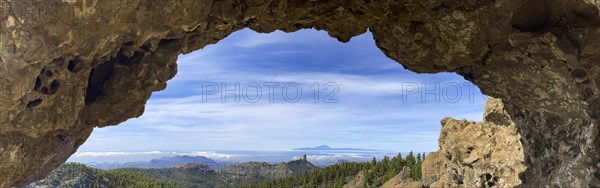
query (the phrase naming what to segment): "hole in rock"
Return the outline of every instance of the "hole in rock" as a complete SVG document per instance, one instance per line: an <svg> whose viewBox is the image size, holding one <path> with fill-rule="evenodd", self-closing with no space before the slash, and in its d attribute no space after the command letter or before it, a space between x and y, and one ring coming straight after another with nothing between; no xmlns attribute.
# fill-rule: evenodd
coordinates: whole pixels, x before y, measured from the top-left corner
<svg viewBox="0 0 600 188"><path fill-rule="evenodd" d="M68 71L75 73L79 72L81 70L81 66L79 66L78 59L73 59L75 60L70 60L68 63L67 67Z"/></svg>
<svg viewBox="0 0 600 188"><path fill-rule="evenodd" d="M120 52L119 52L116 57L117 58L117 62L125 64L128 59L128 57L122 53Z"/></svg>
<svg viewBox="0 0 600 188"><path fill-rule="evenodd" d="M141 46L140 49L143 49L141 50L148 52L152 50L150 48L149 45L145 44Z"/></svg>
<svg viewBox="0 0 600 188"><path fill-rule="evenodd" d="M584 70L580 69L575 69L572 73L571 75L574 77L579 78L581 78L586 77L587 73Z"/></svg>
<svg viewBox="0 0 600 188"><path fill-rule="evenodd" d="M468 147L466 153L467 154L471 154L471 153L474 148L475 147Z"/></svg>
<svg viewBox="0 0 600 188"><path fill-rule="evenodd" d="M50 91L49 89L48 94L53 95L51 94L55 94L58 90L60 86L60 82L56 80L53 80L50 85Z"/></svg>
<svg viewBox="0 0 600 188"><path fill-rule="evenodd" d="M65 135L61 134L58 134L57 137L60 141L64 141L65 139Z"/></svg>
<svg viewBox="0 0 600 188"><path fill-rule="evenodd" d="M29 108L37 106L42 103L42 99L35 99L35 100L28 102L27 107Z"/></svg>
<svg viewBox="0 0 600 188"><path fill-rule="evenodd" d="M178 41L175 39L163 39L161 40L160 40L158 45L161 46L165 46L171 43L176 42Z"/></svg>
<svg viewBox="0 0 600 188"><path fill-rule="evenodd" d="M34 90L37 91L38 91L41 86L42 83L40 82L42 82L39 76L36 78L36 80L34 86Z"/></svg>
<svg viewBox="0 0 600 188"><path fill-rule="evenodd" d="M478 88L458 75L446 73L434 74L417 74L406 70L399 64L387 58L376 45L370 32L355 37L347 43L340 43L323 31L303 30L292 33L275 32L268 34L259 34L246 29L234 33L217 43L178 58L178 74L169 82L166 90L154 93L146 105L144 115L116 126L96 128L88 140L68 161L88 163L115 165L177 156L201 156L214 164L228 164L255 161L274 163L305 158L316 166L329 166L341 161L370 162L375 156L377 161L390 160L400 153L405 157L412 151L414 160L423 160L422 155L437 150L442 118L449 117L481 121L485 99ZM111 80L115 60L98 65L91 71L85 98L86 104L93 103L103 92L103 85ZM179 41L172 39L162 39L158 47L163 47ZM133 54L135 61L143 56L141 51Z"/></svg>
<svg viewBox="0 0 600 188"><path fill-rule="evenodd" d="M46 69L45 74L47 77L52 77L53 75L52 71L48 70L47 71Z"/></svg>
<svg viewBox="0 0 600 188"><path fill-rule="evenodd" d="M512 17L513 28L519 29L525 31L535 31L541 29L546 28L552 24L551 13L551 5L546 1L526 1L528 2L523 1L520 8L518 10Z"/></svg>
<svg viewBox="0 0 600 188"><path fill-rule="evenodd" d="M485 174L486 180L491 180L492 176L491 174Z"/></svg>
<svg viewBox="0 0 600 188"><path fill-rule="evenodd" d="M145 52L139 51L135 51L133 55L129 60L129 63L137 63L141 61L145 54Z"/></svg>
<svg viewBox="0 0 600 188"><path fill-rule="evenodd" d="M86 91L85 100L85 104L90 104L96 101L97 97L102 96L102 89L105 83L110 80L113 74L114 65L114 61L112 58L110 61L100 64L91 70Z"/></svg>

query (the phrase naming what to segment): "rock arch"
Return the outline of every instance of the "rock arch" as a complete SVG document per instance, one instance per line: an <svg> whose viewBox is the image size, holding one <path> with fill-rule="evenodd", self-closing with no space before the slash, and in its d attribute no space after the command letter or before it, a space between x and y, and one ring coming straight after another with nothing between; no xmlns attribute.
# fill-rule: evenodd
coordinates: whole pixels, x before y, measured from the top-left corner
<svg viewBox="0 0 600 188"><path fill-rule="evenodd" d="M370 29L377 45L386 55L406 68L419 73L456 72L477 85L485 94L502 99L506 110L521 136L527 170L519 175L523 186L541 185L584 186L600 184L600 130L598 126L600 115L600 35L599 14L600 2L591 0L479 0L400 0L327 1L319 0L189 0L167 1L137 0L118 1L82 0L54 0L50 1L0 1L0 89L0 102L0 187L17 186L42 177L69 157L87 139L93 128L114 125L142 114L145 102L153 91L164 89L167 81L175 75L177 54L190 52L217 42L236 30L250 28L258 32L271 32L279 29L290 33L303 28L321 29L343 42Z"/></svg>

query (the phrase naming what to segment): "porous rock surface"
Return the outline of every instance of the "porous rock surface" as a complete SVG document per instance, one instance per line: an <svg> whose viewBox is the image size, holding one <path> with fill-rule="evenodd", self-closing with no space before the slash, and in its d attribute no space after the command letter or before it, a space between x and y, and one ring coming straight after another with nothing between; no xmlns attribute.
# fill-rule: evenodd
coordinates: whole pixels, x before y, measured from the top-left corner
<svg viewBox="0 0 600 188"><path fill-rule="evenodd" d="M217 42L233 32L245 28L261 32L271 32L278 29L289 32L305 28L321 29L343 42L370 29L378 47L388 56L410 70L421 73L456 72L480 87L482 92L502 100L506 111L521 137L526 170L519 175L521 186L528 187L549 186L582 187L600 184L600 141L598 124L600 116L600 55L599 0L366 0L362 1L320 0L289 1L285 0L190 0L168 1L140 0L75 0L17 1L1 0L0 5L0 116L0 187L17 186L42 178L70 156L86 140L93 128L118 124L130 118L140 116L151 93L165 88L167 81L175 75L177 55L190 52Z"/></svg>
<svg viewBox="0 0 600 188"><path fill-rule="evenodd" d="M464 120L455 120L451 118L443 118L442 123L442 129L439 140L440 151L429 154L423 163L422 175L424 183L434 188L441 187L514 187L522 183L518 175L526 170L524 158L523 146L520 140L520 135L515 124L505 110L502 101L498 99L490 98L487 102L485 109L483 122L475 122ZM432 183L432 179L437 181Z"/></svg>

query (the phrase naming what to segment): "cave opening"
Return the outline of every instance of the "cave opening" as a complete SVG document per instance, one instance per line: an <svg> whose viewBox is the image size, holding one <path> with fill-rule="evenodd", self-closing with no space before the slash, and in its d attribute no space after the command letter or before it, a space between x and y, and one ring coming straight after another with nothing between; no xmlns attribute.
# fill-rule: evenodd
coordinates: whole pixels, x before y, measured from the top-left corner
<svg viewBox="0 0 600 188"><path fill-rule="evenodd" d="M303 152L282 153L278 151L293 151L297 148L317 146L327 146L333 148L358 148L376 151L359 154L346 154L319 153L308 156L308 160L323 164L344 160L368 161L373 156L393 156L398 153L437 151L441 119L445 117L481 121L485 97L477 87L455 73L417 74L406 70L399 64L385 56L377 47L370 32L355 37L347 43L341 43L330 37L323 31L305 30L289 33L278 31L263 35L246 29L234 33L217 43L178 58L178 75L169 82L166 90L154 93L146 106L144 115L116 126L96 128L88 140L68 161L97 164L108 163L123 163L176 155L202 155L220 161L255 161L278 162L300 157ZM111 79L113 60L92 70L86 97L86 104L95 101L102 91L101 85ZM134 55L132 63L139 63L140 54ZM266 158L257 157L260 153L271 156Z"/></svg>
<svg viewBox="0 0 600 188"><path fill-rule="evenodd" d="M323 29L341 41L346 41L367 29L372 30L377 46L389 57L415 72L430 73L442 71L455 72L478 85L485 93L496 98L487 101L482 124L444 118L440 123L457 127L453 138L441 133L439 141L447 143L445 173L451 178L443 182L474 187L491 186L509 187L562 186L592 186L600 184L598 124L599 109L597 62L599 58L598 2L576 0L570 1L467 1L461 2L439 1L357 1L347 2L325 1L238 2L222 1L133 1L126 3L107 1L88 2L70 0L50 4L0 2L6 24L2 24L2 63L3 114L2 164L18 164L1 166L0 186L19 186L49 172L67 159L88 137L94 128L114 125L141 115L152 92L164 89L166 83L176 72L175 59L179 53L198 49L221 40L234 31L248 27L259 32L290 31L305 28ZM88 145L83 146L77 155L128 155L128 152L101 152L139 150L173 150L196 148L210 150L228 145L231 149L249 147L278 149L323 144L353 143L362 147L387 148L386 143L396 143L389 148L426 148L401 134L413 135L418 128L401 125L397 122L415 124L412 120L426 115L437 116L435 107L419 111L414 103L376 100L391 93L379 88L395 88L395 84L381 86L385 74L372 69L374 65L362 66L350 60L361 60L360 51L329 56L326 67L309 66L315 53L291 58L300 62L284 61L268 65L246 60L249 64L234 64L224 69L222 60L231 60L244 52L232 47L217 66L198 60L202 67L185 66L179 67L199 78L210 73L223 75L223 79L190 80L201 85L180 85L183 91L178 93L171 89L155 95L149 104L146 115L126 123L136 130L97 129ZM240 92L257 91L265 84L248 82L265 76L253 74L254 70L275 78L268 81L286 81L276 86L286 91L286 96L271 102L266 93L260 101L259 94L236 97ZM311 81L308 91L336 91L336 98L287 95L307 85L294 80ZM415 85L401 85L400 91L409 91L410 95L437 99L436 90L420 86L418 78ZM116 58L112 72L95 69L108 58ZM370 73L381 75L376 82L355 82ZM333 54L334 47L322 44L318 51ZM266 57L296 53L263 54L264 50L249 53ZM461 107L434 105L459 114ZM198 91L207 91L207 98L186 96ZM140 49L127 49L127 54L118 55L119 48L128 45ZM330 78L322 79L315 72L329 70ZM73 131L62 139L55 135L66 130ZM162 118L169 115L170 121L146 119L153 116ZM328 82L338 83L336 79L343 79L338 90ZM396 106L397 111L373 104ZM452 101L456 99L444 95L439 99ZM460 84L450 84L447 88L462 88ZM334 99L337 103L325 103L322 99ZM92 146L98 140L105 148ZM275 69L284 63L288 69ZM281 108L263 110L274 105ZM231 83L222 82L244 77ZM282 47L282 42L269 43ZM56 21L55 27L46 27ZM175 79L169 85L177 86Z"/></svg>

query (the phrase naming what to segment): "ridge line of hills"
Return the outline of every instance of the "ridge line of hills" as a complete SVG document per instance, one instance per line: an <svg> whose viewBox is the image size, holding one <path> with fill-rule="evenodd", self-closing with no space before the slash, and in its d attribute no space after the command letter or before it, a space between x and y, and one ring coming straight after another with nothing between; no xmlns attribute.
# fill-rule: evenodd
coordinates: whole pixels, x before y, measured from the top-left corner
<svg viewBox="0 0 600 188"><path fill-rule="evenodd" d="M404 159L400 154L392 158L386 157L380 160L373 158L371 162L345 162L320 168L307 161L305 156L298 160L277 163L255 162L249 162L226 165L218 169L213 169L210 165L195 163L185 163L166 168L120 168L108 170L99 169L76 163L67 163L62 165L45 178L30 184L25 188L74 187L82 188L119 187L234 187L376 187L389 184L388 180L394 184L409 182L418 187L422 185L421 181L421 168L422 158L420 153L415 157L412 152ZM177 159L193 159L189 156L181 156Z"/></svg>

